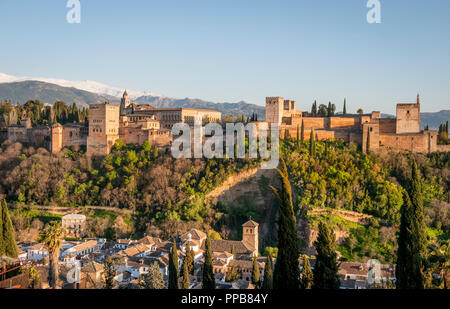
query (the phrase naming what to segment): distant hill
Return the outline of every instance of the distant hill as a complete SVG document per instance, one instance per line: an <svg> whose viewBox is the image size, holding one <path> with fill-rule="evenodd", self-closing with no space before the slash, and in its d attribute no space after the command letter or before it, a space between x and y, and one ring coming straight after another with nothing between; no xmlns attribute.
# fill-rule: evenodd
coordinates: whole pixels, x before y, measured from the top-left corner
<svg viewBox="0 0 450 309"><path fill-rule="evenodd" d="M76 103L81 106L86 106L90 104L101 103L108 101L117 101L117 98L106 95L101 95L74 88L63 87L53 84L37 81L25 81L21 82L4 83L0 84L0 101L11 100L14 104L18 102L22 104L30 100L39 100L43 103L48 103L52 104L58 101L62 101L68 104Z"/></svg>
<svg viewBox="0 0 450 309"><path fill-rule="evenodd" d="M450 121L450 110L442 110L438 112L428 113L421 113L421 125L422 129L428 124L430 129L438 129L440 124L442 124L446 122L446 121Z"/></svg>
<svg viewBox="0 0 450 309"><path fill-rule="evenodd" d="M237 103L216 103L205 101L198 99L193 99L187 98L183 99L179 99L164 97L142 96L133 101L138 104L148 104L158 108L177 108L181 107L190 108L211 109L216 110L221 112L223 116L230 115L236 116L239 114L246 116L250 116L255 112L258 116L258 120L265 120L265 107L247 103L242 101Z"/></svg>

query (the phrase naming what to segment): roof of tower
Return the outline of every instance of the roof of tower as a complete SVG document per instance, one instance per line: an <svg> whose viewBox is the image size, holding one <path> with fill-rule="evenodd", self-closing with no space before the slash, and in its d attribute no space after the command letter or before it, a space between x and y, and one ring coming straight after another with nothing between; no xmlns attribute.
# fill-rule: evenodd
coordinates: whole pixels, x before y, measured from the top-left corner
<svg viewBox="0 0 450 309"><path fill-rule="evenodd" d="M123 95L124 96L128 96L127 90L126 89Z"/></svg>
<svg viewBox="0 0 450 309"><path fill-rule="evenodd" d="M259 225L258 223L252 220L252 218L249 218L251 219L242 225L244 227L258 227Z"/></svg>

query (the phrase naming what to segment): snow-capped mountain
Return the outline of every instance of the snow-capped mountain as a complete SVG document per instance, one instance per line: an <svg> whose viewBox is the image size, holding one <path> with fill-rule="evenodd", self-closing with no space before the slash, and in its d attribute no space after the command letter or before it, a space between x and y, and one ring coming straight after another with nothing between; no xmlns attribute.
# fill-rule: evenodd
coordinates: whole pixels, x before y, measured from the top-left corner
<svg viewBox="0 0 450 309"><path fill-rule="evenodd" d="M98 82L92 81L71 81L60 79L47 78L25 77L18 77L0 73L0 83L6 83L28 81L39 81L58 85L64 87L71 87L90 92L102 95L107 95L115 97L121 97L125 89L109 86ZM146 91L127 90L128 93L131 99L134 99L145 96L158 97L163 97L162 95Z"/></svg>

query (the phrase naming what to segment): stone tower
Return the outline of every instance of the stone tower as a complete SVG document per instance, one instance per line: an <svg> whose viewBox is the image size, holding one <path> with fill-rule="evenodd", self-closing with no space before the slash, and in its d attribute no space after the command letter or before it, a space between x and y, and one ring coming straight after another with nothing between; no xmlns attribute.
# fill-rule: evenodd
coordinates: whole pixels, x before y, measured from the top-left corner
<svg viewBox="0 0 450 309"><path fill-rule="evenodd" d="M56 123L52 125L51 130L51 142L50 149L52 153L57 153L62 150L63 146L63 126L58 123Z"/></svg>
<svg viewBox="0 0 450 309"><path fill-rule="evenodd" d="M126 90L125 91L121 100L121 105L123 108L124 109L128 107L131 103L129 96Z"/></svg>
<svg viewBox="0 0 450 309"><path fill-rule="evenodd" d="M414 104L398 104L397 107L396 132L397 134L410 133L420 133L420 94L417 97L417 102Z"/></svg>
<svg viewBox="0 0 450 309"><path fill-rule="evenodd" d="M270 124L274 124L272 123L279 124L279 126L282 122L285 100L281 97L267 97L266 100L266 121Z"/></svg>
<svg viewBox="0 0 450 309"><path fill-rule="evenodd" d="M119 106L105 103L103 104L91 104L89 107L89 134L87 140L87 154L92 155L105 155L109 154L117 139L119 139Z"/></svg>
<svg viewBox="0 0 450 309"><path fill-rule="evenodd" d="M249 245L253 248L256 253L258 252L259 244L258 237L259 239L258 228L259 224L251 219L247 222L243 224L243 239L242 241Z"/></svg>

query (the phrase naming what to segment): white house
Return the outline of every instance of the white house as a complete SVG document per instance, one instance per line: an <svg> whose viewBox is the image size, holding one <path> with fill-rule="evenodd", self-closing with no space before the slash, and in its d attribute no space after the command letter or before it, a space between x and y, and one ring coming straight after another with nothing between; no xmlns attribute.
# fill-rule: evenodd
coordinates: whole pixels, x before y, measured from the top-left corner
<svg viewBox="0 0 450 309"><path fill-rule="evenodd" d="M48 250L47 249L43 243L40 243L27 248L27 259L35 261L39 261L49 256Z"/></svg>

